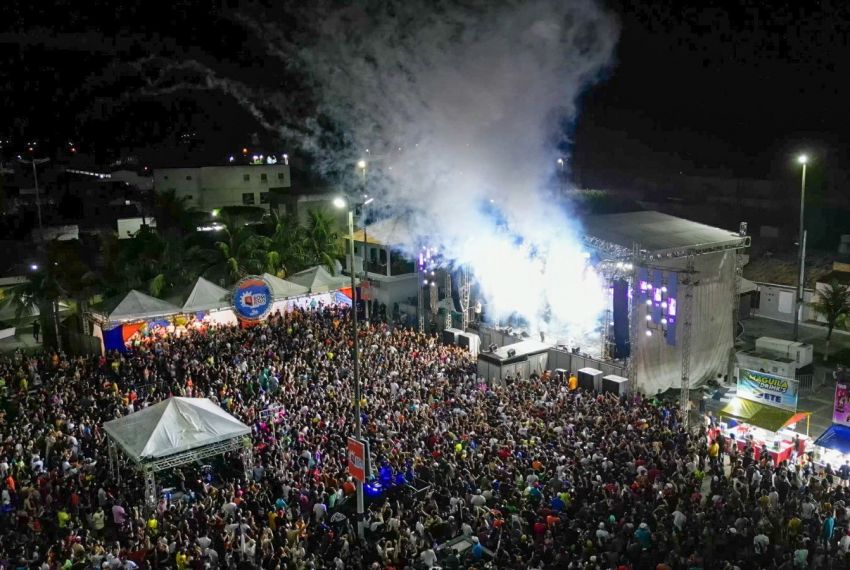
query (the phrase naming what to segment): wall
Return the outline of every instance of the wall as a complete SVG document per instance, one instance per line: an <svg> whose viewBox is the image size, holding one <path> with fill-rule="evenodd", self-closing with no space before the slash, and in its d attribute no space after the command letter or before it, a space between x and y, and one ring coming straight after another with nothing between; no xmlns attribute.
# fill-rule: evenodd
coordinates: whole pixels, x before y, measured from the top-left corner
<svg viewBox="0 0 850 570"><path fill-rule="evenodd" d="M794 314L793 307L796 290L795 286L764 283L756 283L759 293L758 306L752 308L752 315L790 323L794 322ZM810 289L804 289L804 304L801 311L801 321L816 320L818 315L807 305L812 301L814 292Z"/></svg>
<svg viewBox="0 0 850 570"><path fill-rule="evenodd" d="M270 200L272 190L281 191L291 187L289 166L282 164L275 165L223 166L214 166L195 168L175 168L157 169L154 174L154 187L160 192L173 189L178 197L186 198L189 205L201 210L207 211L228 206L238 206L247 205L261 207L266 207Z"/></svg>

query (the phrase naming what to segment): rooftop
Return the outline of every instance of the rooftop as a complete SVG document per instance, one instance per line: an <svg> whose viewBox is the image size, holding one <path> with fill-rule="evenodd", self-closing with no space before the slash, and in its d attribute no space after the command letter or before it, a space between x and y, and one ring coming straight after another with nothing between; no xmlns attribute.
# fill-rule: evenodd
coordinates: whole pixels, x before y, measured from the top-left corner
<svg viewBox="0 0 850 570"><path fill-rule="evenodd" d="M641 248L650 252L654 251L712 245L731 244L741 241L739 233L714 227L655 211L638 211L623 213L589 216L584 221L585 234L612 244L629 249L638 244Z"/></svg>

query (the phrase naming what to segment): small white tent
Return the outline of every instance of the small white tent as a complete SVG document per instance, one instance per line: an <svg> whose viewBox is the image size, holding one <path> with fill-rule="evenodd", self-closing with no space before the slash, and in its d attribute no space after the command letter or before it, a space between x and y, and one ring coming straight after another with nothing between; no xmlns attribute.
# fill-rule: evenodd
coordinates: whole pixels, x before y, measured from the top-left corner
<svg viewBox="0 0 850 570"><path fill-rule="evenodd" d="M270 284L273 294L275 300L287 299L304 295L308 293L308 288L304 286L282 279L269 273L264 273L262 277Z"/></svg>
<svg viewBox="0 0 850 570"><path fill-rule="evenodd" d="M350 278L341 275L335 276L330 274L324 266L317 266L289 276L286 280L307 288L310 294L325 293L339 290L350 286Z"/></svg>
<svg viewBox="0 0 850 570"><path fill-rule="evenodd" d="M198 398L172 397L154 405L121 418L104 423L102 428L130 459L137 463L169 456L250 434L251 429L208 399Z"/></svg>
<svg viewBox="0 0 850 570"><path fill-rule="evenodd" d="M189 313L213 311L230 308L231 304L230 292L227 290L199 276L190 294L182 308L184 313Z"/></svg>
<svg viewBox="0 0 850 570"><path fill-rule="evenodd" d="M133 321L138 321L177 314L181 312L180 308L168 302L150 296L135 290L131 290L117 305L106 313L106 321L114 323Z"/></svg>

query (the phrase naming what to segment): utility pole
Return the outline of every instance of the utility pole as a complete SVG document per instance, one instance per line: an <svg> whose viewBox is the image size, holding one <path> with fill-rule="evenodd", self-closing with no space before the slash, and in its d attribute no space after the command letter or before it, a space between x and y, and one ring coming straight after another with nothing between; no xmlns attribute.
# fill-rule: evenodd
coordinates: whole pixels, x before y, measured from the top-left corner
<svg viewBox="0 0 850 570"><path fill-rule="evenodd" d="M44 158L27 160L20 158L18 160L23 164L31 165L33 173L35 189L35 197L37 212L37 218L39 230L39 239L40 241L43 237L42 212L41 211L40 196L37 172L37 165L49 162L50 158Z"/></svg>
<svg viewBox="0 0 850 570"><path fill-rule="evenodd" d="M801 310L803 305L805 264L805 228L804 223L805 201L806 179L806 171L808 160L808 156L804 154L799 156L797 160L802 166L801 188L800 201L798 244L798 281L796 294L794 318L794 327L793 332L795 341L799 340L799 322Z"/></svg>

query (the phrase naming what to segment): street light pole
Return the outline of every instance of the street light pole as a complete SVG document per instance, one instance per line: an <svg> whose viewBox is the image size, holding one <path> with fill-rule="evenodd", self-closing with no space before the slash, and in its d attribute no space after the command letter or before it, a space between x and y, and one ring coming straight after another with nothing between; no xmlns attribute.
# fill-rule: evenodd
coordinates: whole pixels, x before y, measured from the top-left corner
<svg viewBox="0 0 850 570"><path fill-rule="evenodd" d="M18 160L23 164L28 164L32 166L35 187L35 191L37 214L37 218L39 229L39 239L43 238L42 212L41 211L40 197L37 173L37 165L45 163L49 161L49 158L33 159L28 161L20 158Z"/></svg>
<svg viewBox="0 0 850 570"><path fill-rule="evenodd" d="M353 303L352 314L353 361L355 413L356 417L355 430L355 436L359 442L362 437L361 392L359 361L359 345L358 324L356 303ZM356 485L357 515L357 527L358 535L362 540L364 537L364 514L365 510L363 481L357 480ZM356 297L355 273L353 269L354 251L354 236L353 209L349 206L348 215L349 245L352 262L352 271L350 272L352 292L352 296Z"/></svg>
<svg viewBox="0 0 850 570"><path fill-rule="evenodd" d="M363 295L363 291L368 291L371 297L371 290L369 286L368 267L367 267L369 256L367 230L364 222L363 229L364 238L363 251L363 280L361 284L361 296L364 302L364 316L367 323L370 322L370 309L369 307L371 299L367 298ZM361 172L362 176L364 199L368 197L366 190L367 162L364 160L359 160L357 165ZM353 253L352 255L352 269L353 267Z"/></svg>
<svg viewBox="0 0 850 570"><path fill-rule="evenodd" d="M806 173L808 158L805 154L798 156L798 163L802 165L800 208L798 242L798 279L796 295L793 333L795 342L799 339L799 323L801 308L803 303L805 266L805 238L804 217L805 205Z"/></svg>

